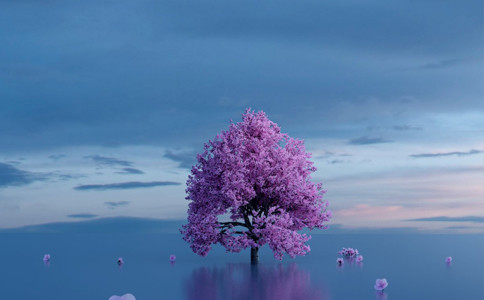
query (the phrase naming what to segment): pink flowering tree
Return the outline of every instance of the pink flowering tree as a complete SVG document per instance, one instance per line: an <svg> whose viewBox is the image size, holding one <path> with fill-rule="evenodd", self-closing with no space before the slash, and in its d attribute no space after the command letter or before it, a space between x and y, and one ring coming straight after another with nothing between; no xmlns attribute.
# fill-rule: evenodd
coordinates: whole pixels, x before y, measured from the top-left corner
<svg viewBox="0 0 484 300"><path fill-rule="evenodd" d="M266 243L273 250L275 258L281 260L285 252L292 257L305 254L311 250L305 243L312 237L298 232L304 228L326 228L325 223L331 218L331 212L327 210L327 203L323 198L324 191L321 183L316 184L311 181L311 173L317 171L310 160L311 154L306 152L303 141L291 138L287 134L281 133L278 125L267 118L263 111L256 113L248 109L243 115L243 122L231 123L228 131L224 131L214 139L205 144L203 153L197 155L197 164L193 166L187 182L186 199L190 201L188 212L188 224L184 225L181 230L184 240L188 242L195 253L204 256L210 251L212 244L220 244L232 253L251 247L251 263L258 263L258 249Z"/></svg>

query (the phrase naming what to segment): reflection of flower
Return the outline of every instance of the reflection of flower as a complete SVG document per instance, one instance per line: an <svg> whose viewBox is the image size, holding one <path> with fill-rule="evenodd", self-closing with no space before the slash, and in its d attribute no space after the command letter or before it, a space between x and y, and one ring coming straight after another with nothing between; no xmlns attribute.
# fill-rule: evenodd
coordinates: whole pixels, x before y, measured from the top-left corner
<svg viewBox="0 0 484 300"><path fill-rule="evenodd" d="M43 260L45 263L49 262L51 258L50 254L45 254L43 258Z"/></svg>
<svg viewBox="0 0 484 300"><path fill-rule="evenodd" d="M375 282L374 288L379 291L383 291L388 285L388 283L386 279L384 278L382 279L376 279L376 284Z"/></svg>
<svg viewBox="0 0 484 300"><path fill-rule="evenodd" d="M175 262L176 258L176 256L172 254L172 255L169 256L170 263L171 262Z"/></svg>
<svg viewBox="0 0 484 300"><path fill-rule="evenodd" d="M124 261L122 257L119 257L117 261L117 264L120 266L124 264Z"/></svg>
<svg viewBox="0 0 484 300"><path fill-rule="evenodd" d="M382 291L376 291L376 299L379 300L387 300L387 298L388 298L386 293Z"/></svg>
<svg viewBox="0 0 484 300"><path fill-rule="evenodd" d="M359 263L363 261L363 256L362 255L358 255L356 259L357 262Z"/></svg>
<svg viewBox="0 0 484 300"><path fill-rule="evenodd" d="M131 294L127 293L129 294L122 295L124 296L119 296L115 295L111 296L108 300L136 300L135 296Z"/></svg>
<svg viewBox="0 0 484 300"><path fill-rule="evenodd" d="M336 260L338 264L338 265L342 265L344 262L342 258L337 258L337 260Z"/></svg>
<svg viewBox="0 0 484 300"><path fill-rule="evenodd" d="M446 258L446 263L451 263L452 262L452 258L453 257L449 256L447 257Z"/></svg>
<svg viewBox="0 0 484 300"><path fill-rule="evenodd" d="M323 293L322 285L313 285L310 279L310 274L306 271L300 270L296 264L284 265L261 265L239 264L228 264L220 268L214 267L201 267L193 271L191 277L185 282L186 298L191 300L206 299L224 299L239 300L252 299L285 300L301 299L308 300L320 300L329 299L329 296Z"/></svg>

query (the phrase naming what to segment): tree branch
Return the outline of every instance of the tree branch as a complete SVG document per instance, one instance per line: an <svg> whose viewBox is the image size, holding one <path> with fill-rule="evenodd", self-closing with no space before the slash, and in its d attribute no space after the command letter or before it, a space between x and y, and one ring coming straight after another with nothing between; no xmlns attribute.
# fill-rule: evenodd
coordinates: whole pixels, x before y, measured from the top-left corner
<svg viewBox="0 0 484 300"><path fill-rule="evenodd" d="M230 227L230 225L237 226L242 226L248 228L246 224L244 223L233 221L229 221L231 222L217 222L223 227Z"/></svg>

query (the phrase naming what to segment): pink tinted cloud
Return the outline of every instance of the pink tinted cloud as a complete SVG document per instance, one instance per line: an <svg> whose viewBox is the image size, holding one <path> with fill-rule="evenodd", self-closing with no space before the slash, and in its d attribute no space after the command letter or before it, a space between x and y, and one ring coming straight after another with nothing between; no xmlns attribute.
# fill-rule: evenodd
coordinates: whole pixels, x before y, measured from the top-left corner
<svg viewBox="0 0 484 300"><path fill-rule="evenodd" d="M394 215L402 211L403 207L401 206L373 206L366 204L358 204L350 208L340 210L335 213L338 217L356 217L360 218L380 216L384 215L388 216L389 215Z"/></svg>

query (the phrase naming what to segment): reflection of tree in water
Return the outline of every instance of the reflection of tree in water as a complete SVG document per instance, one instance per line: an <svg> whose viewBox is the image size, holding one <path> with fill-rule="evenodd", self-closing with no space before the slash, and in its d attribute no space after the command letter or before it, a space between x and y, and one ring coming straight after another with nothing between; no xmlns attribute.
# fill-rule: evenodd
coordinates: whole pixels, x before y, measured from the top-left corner
<svg viewBox="0 0 484 300"><path fill-rule="evenodd" d="M191 276L185 283L187 299L231 299L235 300L242 299L260 300L264 299L271 300L279 300L302 299L306 300L323 299L330 299L323 292L323 288L312 285L310 279L310 274L306 271L298 269L297 265L293 264L285 266L281 265L268 266L264 265L232 264L228 264L224 267L214 267L210 268L206 267L202 267L194 270Z"/></svg>

